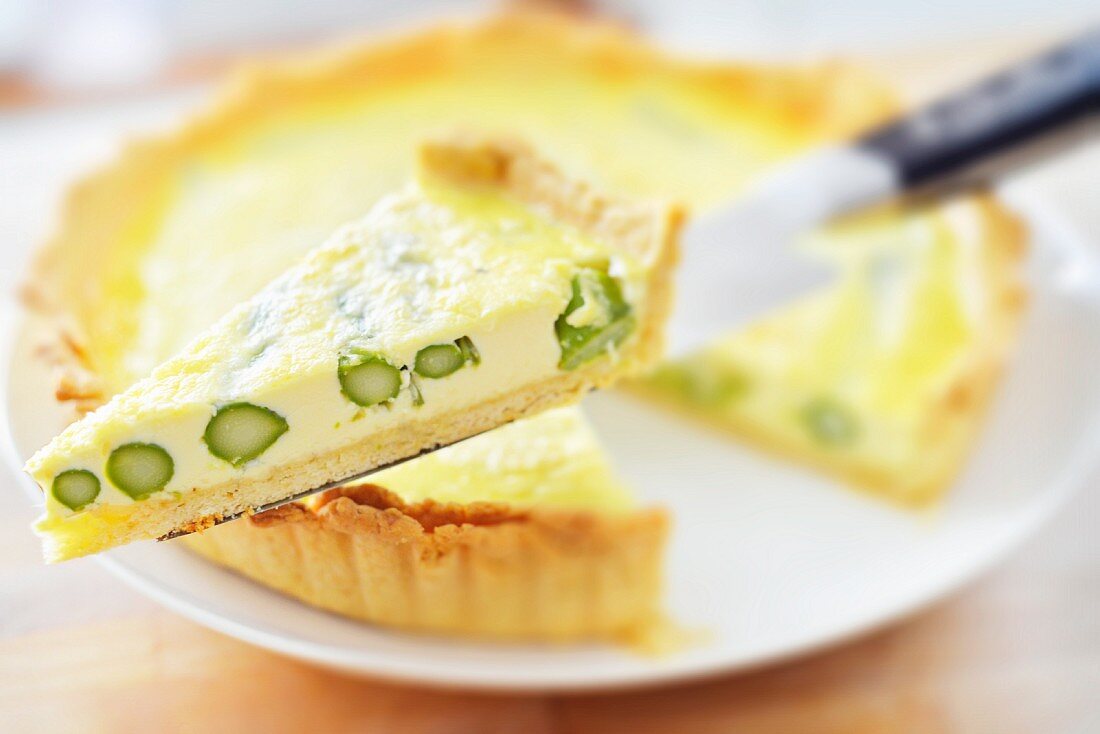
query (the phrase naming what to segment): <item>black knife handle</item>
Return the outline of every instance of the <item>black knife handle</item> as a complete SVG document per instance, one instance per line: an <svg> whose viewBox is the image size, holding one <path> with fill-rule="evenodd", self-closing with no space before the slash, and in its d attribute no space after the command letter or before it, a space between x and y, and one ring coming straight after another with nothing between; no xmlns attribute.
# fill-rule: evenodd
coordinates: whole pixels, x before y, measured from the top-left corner
<svg viewBox="0 0 1100 734"><path fill-rule="evenodd" d="M1012 67L873 130L856 143L859 148L884 158L896 167L898 185L907 192L960 187L1000 177L1054 147L1064 145L1076 139L1074 134L1100 120L1100 27L1071 42Z"/></svg>

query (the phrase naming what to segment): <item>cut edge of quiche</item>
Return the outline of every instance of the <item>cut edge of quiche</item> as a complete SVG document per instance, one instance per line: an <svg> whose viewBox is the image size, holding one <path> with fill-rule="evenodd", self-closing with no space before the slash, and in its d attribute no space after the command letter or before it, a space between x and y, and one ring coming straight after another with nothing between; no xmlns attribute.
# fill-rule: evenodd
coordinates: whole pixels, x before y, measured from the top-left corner
<svg viewBox="0 0 1100 734"><path fill-rule="evenodd" d="M563 359L549 376L484 395L449 412L432 405L433 415L419 419L411 407L408 419L292 460L276 459L249 473L248 463L287 433L290 416L251 400L247 390L238 398L212 403L205 434L196 423L193 442L216 456L221 478L228 464L245 469L239 476L192 483L190 468L173 484L177 460L154 439L137 436L118 446L99 446L110 439L116 412L124 423L145 410L140 396L176 378L183 386L197 367L188 360L211 342L202 336L146 379L71 426L28 462L28 469L47 493L47 515L36 523L49 561L64 560L141 539L200 530L234 515L457 441L554 406L576 401L588 390L606 385L652 362L660 355L663 322L671 300L671 278L682 211L673 205L629 202L604 196L585 183L568 178L523 143L508 139L467 135L423 145L421 158L426 177L460 190L496 192L606 248L608 252L638 266L624 282L624 292L632 284L628 331L604 344L599 337L605 321L619 324L618 278L598 274L586 279L572 275L573 297L555 325L552 315L546 327L556 332ZM485 369L475 344L455 333L455 341L427 346L391 364L373 354L353 354L345 382L344 353L332 355L332 389L386 421L393 401L395 414L417 404L421 391L432 401L430 390L466 364L463 375ZM207 334L233 333L234 317L244 324L269 314L262 303L248 316L243 310L273 288L295 284L302 276L292 267L293 279L282 278L222 319ZM574 340L582 353L596 349L604 356L567 366L566 340ZM400 375L391 397L379 396L377 380L389 379L374 368ZM303 265L323 251L341 251L340 232L328 244L309 254ZM184 430L185 420L166 423L168 431ZM97 501L100 490L110 490L111 497ZM255 357L261 362L267 347L261 345ZM503 321L489 332L504 333ZM70 455L80 459L69 469ZM340 383L336 381L338 355Z"/></svg>
<svg viewBox="0 0 1100 734"><path fill-rule="evenodd" d="M941 498L959 473L969 455L1016 339L1028 296L1021 269L1028 249L1026 225L991 194L981 193L950 204L940 215L956 237L972 237L981 292L986 307L979 326L966 348L918 397L917 418L908 437L911 451L900 462L880 461L880 457L848 451L842 440L813 441L802 431L797 436L737 409L721 410L718 393L728 396L735 407L759 376L719 359L714 362L716 372L704 376L703 392L689 398L677 386L692 368L684 366L706 354L711 347L704 347L698 354L665 363L648 376L623 383L621 388L694 420L710 425L781 459L803 464L862 490L905 506L923 507ZM864 427L853 430L875 431L875 422L843 405L821 404L792 407L790 421L815 423L832 438L846 434L848 414ZM762 318L726 338L743 339L762 328L770 332L782 323L812 315L817 298L830 294L826 290ZM719 348L725 338L718 337L713 348Z"/></svg>

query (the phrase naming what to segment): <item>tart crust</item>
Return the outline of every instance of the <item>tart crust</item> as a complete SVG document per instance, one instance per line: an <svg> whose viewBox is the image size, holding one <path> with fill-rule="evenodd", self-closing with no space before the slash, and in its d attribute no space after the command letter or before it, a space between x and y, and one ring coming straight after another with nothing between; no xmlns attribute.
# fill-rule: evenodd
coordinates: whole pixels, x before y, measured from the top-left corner
<svg viewBox="0 0 1100 734"><path fill-rule="evenodd" d="M313 507L292 504L181 539L192 550L253 580L315 606L364 621L421 632L489 638L564 641L607 637L629 642L644 638L660 619L661 560L668 529L667 516L659 510L613 514L541 509L520 510L500 503L440 504L430 501L409 506L380 486L361 484L325 492Z"/></svg>

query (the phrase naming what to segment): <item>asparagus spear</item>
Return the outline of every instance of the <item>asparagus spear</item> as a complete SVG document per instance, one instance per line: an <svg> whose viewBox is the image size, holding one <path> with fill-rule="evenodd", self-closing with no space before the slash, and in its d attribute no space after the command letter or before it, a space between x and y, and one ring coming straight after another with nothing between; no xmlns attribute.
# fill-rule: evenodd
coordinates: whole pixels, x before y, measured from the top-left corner
<svg viewBox="0 0 1100 734"><path fill-rule="evenodd" d="M174 462L166 450L156 444L144 443L128 443L114 449L109 456L106 465L106 474L111 483L135 500L144 498L164 488L174 475Z"/></svg>
<svg viewBox="0 0 1100 734"><path fill-rule="evenodd" d="M559 365L562 369L571 370L607 352L623 342L635 328L635 321L631 307L623 297L618 283L607 273L591 268L587 268L580 271L572 280L572 296L564 311L555 322L555 330L561 349L561 357Z"/></svg>
<svg viewBox="0 0 1100 734"><path fill-rule="evenodd" d="M282 416L270 409L245 402L238 402L220 407L207 425L203 438L211 453L235 466L240 466L258 457L288 430L288 424Z"/></svg>
<svg viewBox="0 0 1100 734"><path fill-rule="evenodd" d="M340 356L338 370L342 392L353 402L365 408L391 400L398 395L402 382L400 370L380 355L367 352L355 352Z"/></svg>
<svg viewBox="0 0 1100 734"><path fill-rule="evenodd" d="M75 511L81 509L95 500L99 493L101 488L99 479L89 470L68 470L58 474L54 479L51 486L51 492L54 498L62 504Z"/></svg>

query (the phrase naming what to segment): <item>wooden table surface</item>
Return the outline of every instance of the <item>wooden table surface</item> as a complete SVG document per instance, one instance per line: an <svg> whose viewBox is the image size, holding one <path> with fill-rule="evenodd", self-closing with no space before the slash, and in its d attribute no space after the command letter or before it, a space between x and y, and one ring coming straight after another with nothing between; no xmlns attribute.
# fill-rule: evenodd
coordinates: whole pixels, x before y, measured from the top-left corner
<svg viewBox="0 0 1100 734"><path fill-rule="evenodd" d="M764 670L657 689L594 695L552 696L484 695L354 679L295 662L227 638L176 616L127 588L93 561L85 559L51 567L41 565L38 543L26 529L34 514L9 473L0 474L0 732L430 732L434 734L497 732L685 732L809 733L928 732L1037 733L1100 732L1100 477L1008 561L960 594L904 622L850 644L805 659ZM1094 149L1034 175L1035 182L1067 209L1077 225L1099 238L1100 149ZM893 60L919 97L934 86L926 58ZM996 58L973 52L968 60Z"/></svg>

